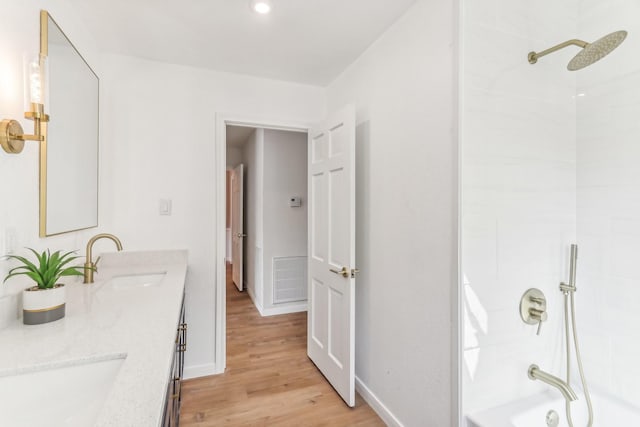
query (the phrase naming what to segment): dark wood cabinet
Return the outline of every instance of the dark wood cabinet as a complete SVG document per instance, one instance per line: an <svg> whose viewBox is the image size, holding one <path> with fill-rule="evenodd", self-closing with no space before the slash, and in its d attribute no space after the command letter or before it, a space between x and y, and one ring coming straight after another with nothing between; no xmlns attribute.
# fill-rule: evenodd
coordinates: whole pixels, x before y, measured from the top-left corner
<svg viewBox="0 0 640 427"><path fill-rule="evenodd" d="M175 341L175 350L173 355L171 371L167 386L162 427L175 427L179 426L180 409L181 399L181 382L183 377L184 365L184 353L186 352L187 340L187 326L185 316L185 304L183 295L181 310Z"/></svg>

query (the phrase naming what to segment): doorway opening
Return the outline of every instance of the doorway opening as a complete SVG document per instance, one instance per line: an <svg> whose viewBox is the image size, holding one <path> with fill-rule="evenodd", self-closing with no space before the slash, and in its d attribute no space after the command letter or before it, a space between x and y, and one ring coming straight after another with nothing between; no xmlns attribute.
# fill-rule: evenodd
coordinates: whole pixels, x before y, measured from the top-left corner
<svg viewBox="0 0 640 427"><path fill-rule="evenodd" d="M355 266L355 111L354 105L348 105L328 116L326 120L312 129L307 126L276 126L217 115L216 151L217 181L216 209L217 251L220 256L216 261L216 372L224 374L226 365L228 320L226 314L227 290L235 292L239 288L247 288L247 294L252 295L256 307L269 315L301 310L306 312L306 344L302 346L315 369L319 370L348 406L355 406L355 277L358 270ZM245 261L231 261L238 265L245 264L234 276L237 286L226 282L226 200L227 132L233 126L253 128L253 144L243 152L262 160L246 170L254 170L254 176L244 172L244 167L234 167L234 173L244 181L252 182L257 195L236 197L236 204L255 200L254 214L259 220L255 221L248 215L240 215L235 224L244 228L235 234L242 237L242 245L255 250L253 254L244 256ZM269 252L266 235L274 233L274 242L288 241L283 236L296 221L292 219L280 221L280 226L271 225L267 213L272 202L280 209L274 218L281 219L309 204L309 213L299 214L298 221L307 224L307 240L308 262L296 262L294 255ZM273 155L277 162L274 168L265 167L270 157L264 138L278 133L278 140L295 134L303 133L299 148L305 150L302 161L282 161L290 156L293 145ZM273 190L268 184L272 172L277 178L273 182L302 185L285 191ZM285 175L289 168L305 171L301 179ZM305 285L296 287L297 292L287 285L302 276ZM299 302L307 291L309 301ZM279 278L286 284L280 288L276 285ZM308 200L298 195L303 193L307 190ZM233 231L233 204L230 224ZM246 254L244 247L239 253ZM249 266L253 262L253 272Z"/></svg>
<svg viewBox="0 0 640 427"><path fill-rule="evenodd" d="M260 314L266 316L307 311L307 223L307 133L282 130L226 125L226 138L227 179L226 188L226 260L230 266L231 280L239 292L246 291Z"/></svg>

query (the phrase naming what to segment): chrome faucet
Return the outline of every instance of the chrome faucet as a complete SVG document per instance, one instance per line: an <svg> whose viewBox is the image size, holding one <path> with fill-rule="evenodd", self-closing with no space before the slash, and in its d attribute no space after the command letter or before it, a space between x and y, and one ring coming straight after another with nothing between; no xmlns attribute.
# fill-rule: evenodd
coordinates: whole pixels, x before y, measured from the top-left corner
<svg viewBox="0 0 640 427"><path fill-rule="evenodd" d="M552 386L557 388L563 395L567 401L574 401L578 399L577 395L575 393L568 384L559 378L543 371L536 365L532 363L528 370L528 375L531 380L539 380L544 382Z"/></svg>
<svg viewBox="0 0 640 427"><path fill-rule="evenodd" d="M84 267L84 279L83 283L87 284L94 282L93 274L97 269L97 264L100 258L99 256L94 263L92 260L92 249L93 245L96 241L100 239L105 238L112 240L116 245L118 251L122 251L122 245L119 239L115 235L106 233L102 233L94 236L88 241L86 249L86 257Z"/></svg>

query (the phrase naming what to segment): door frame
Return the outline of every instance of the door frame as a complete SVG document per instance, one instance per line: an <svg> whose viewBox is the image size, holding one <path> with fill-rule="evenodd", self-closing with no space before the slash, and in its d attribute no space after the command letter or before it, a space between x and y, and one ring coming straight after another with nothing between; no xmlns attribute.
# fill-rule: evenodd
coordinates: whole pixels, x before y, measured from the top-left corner
<svg viewBox="0 0 640 427"><path fill-rule="evenodd" d="M274 130L279 130L308 133L312 127L311 123L293 120L244 114L216 113L215 146L216 183L215 188L216 217L215 224L216 254L215 265L216 269L215 288L215 375L224 373L226 366L226 236L226 131L226 125L241 126Z"/></svg>

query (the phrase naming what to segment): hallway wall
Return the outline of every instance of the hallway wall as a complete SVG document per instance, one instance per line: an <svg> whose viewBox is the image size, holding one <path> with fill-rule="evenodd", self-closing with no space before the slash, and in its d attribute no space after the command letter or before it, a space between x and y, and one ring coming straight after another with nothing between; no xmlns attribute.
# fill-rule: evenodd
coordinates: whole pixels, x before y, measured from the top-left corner
<svg viewBox="0 0 640 427"><path fill-rule="evenodd" d="M274 282L273 259L277 257L307 257L307 133L264 129L264 200L263 212L264 218L264 252L263 279L264 295L263 306L265 313L274 313L300 311L306 311L307 299L277 304L274 303ZM302 197L302 207L289 207L289 199L292 195Z"/></svg>

